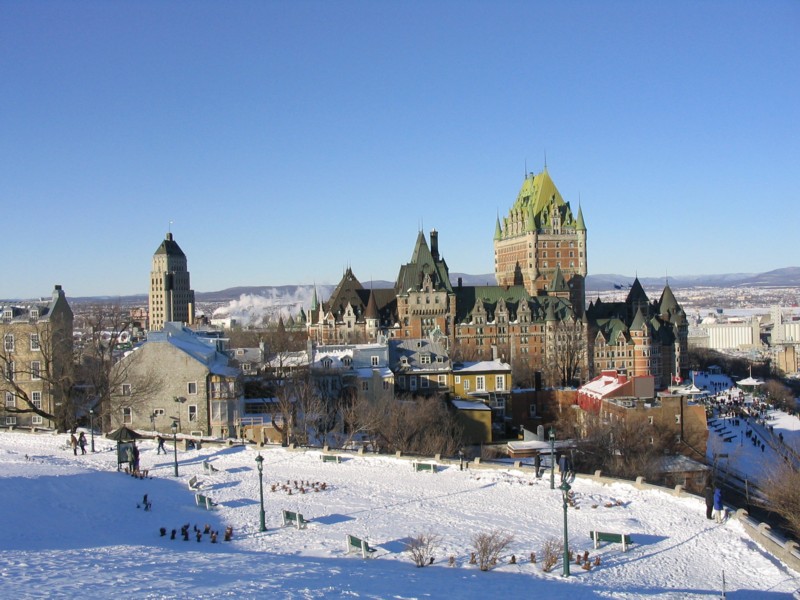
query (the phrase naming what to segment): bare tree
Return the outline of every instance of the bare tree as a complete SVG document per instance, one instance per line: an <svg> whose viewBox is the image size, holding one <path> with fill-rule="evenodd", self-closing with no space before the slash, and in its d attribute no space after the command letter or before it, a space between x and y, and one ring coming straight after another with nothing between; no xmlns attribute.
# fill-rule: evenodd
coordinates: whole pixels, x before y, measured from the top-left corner
<svg viewBox="0 0 800 600"><path fill-rule="evenodd" d="M575 385L579 383L578 375L585 370L587 348L586 343L586 331L584 323L579 319L567 318L569 319L556 321L552 328L548 329L548 340L546 345L548 349L543 366L545 376L549 384L555 386Z"/></svg>
<svg viewBox="0 0 800 600"><path fill-rule="evenodd" d="M413 561L417 567L423 567L433 563L435 557L434 555L437 548L441 542L441 536L431 533L423 533L412 536L406 546L406 550L410 553Z"/></svg>
<svg viewBox="0 0 800 600"><path fill-rule="evenodd" d="M770 379L766 381L764 389L769 400L775 407L788 412L795 410L796 407L794 395L791 389L776 379Z"/></svg>
<svg viewBox="0 0 800 600"><path fill-rule="evenodd" d="M800 536L800 472L790 459L780 463L769 473L765 490L769 500L770 508L784 519L787 526L796 536Z"/></svg>

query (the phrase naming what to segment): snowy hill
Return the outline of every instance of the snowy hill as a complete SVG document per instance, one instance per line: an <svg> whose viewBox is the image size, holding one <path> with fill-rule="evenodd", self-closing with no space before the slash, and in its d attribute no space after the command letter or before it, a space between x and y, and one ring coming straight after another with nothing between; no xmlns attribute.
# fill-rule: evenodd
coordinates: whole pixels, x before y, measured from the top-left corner
<svg viewBox="0 0 800 600"><path fill-rule="evenodd" d="M790 598L800 585L800 575L767 554L746 535L741 524L732 518L722 525L706 520L703 501L621 483L605 485L580 477L573 483L574 507L568 508L570 547L602 560L588 572L573 564L570 579L561 578L561 564L548 574L528 559L548 538L561 539L564 530L561 492L549 488L549 479L513 469L459 469L458 464L445 466L437 473L414 473L409 460L380 456L348 456L339 464L320 461L320 451L263 449L266 532L259 532L259 481L253 447L224 447L178 452L180 478L173 477L173 453L157 456L153 442L142 441L142 468L149 469L150 479L138 480L117 471L111 441L96 438L97 453L75 456L65 446L65 436L4 432L0 434L0 495L5 515L0 555L3 577L2 597L46 598L103 597L154 598L482 598L640 598L655 595L665 599L719 598L724 570L729 598ZM496 530L513 533L514 539L495 568L485 573L469 563L473 534ZM442 537L433 566L416 569L403 549L410 535L430 532ZM233 527L233 541L211 544L209 534L184 540L159 536L159 528L178 529L184 524L223 531L227 525ZM605 544L595 551L588 537L592 529L629 533L635 544L625 553L619 544ZM360 536L378 549L369 561L345 552L345 534ZM197 507L186 481L195 474L204 492L220 504L213 513ZM312 521L304 530L281 526L281 509L297 511ZM202 460L209 459L218 470L210 475L203 472ZM152 512L141 509L144 493L152 503Z"/></svg>

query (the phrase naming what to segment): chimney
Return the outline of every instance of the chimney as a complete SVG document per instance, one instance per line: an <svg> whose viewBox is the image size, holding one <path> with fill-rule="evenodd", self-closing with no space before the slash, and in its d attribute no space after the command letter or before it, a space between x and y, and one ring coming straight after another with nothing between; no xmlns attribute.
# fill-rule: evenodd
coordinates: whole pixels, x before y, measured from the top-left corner
<svg viewBox="0 0 800 600"><path fill-rule="evenodd" d="M435 261L439 261L438 240L438 233L434 228L430 233L430 248L432 256Z"/></svg>

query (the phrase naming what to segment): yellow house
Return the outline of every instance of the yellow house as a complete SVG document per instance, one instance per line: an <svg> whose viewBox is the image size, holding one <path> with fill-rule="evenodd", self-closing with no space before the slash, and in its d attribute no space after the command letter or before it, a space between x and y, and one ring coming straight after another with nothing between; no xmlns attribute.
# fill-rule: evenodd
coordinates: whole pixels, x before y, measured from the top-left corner
<svg viewBox="0 0 800 600"><path fill-rule="evenodd" d="M487 405L480 401L474 400L453 399L451 402L457 413L458 422L463 426L463 439L465 444L473 444L488 443L492 441L492 411Z"/></svg>
<svg viewBox="0 0 800 600"><path fill-rule="evenodd" d="M491 421L493 433L493 437L503 437L508 434L506 425L507 417L506 413L510 391L512 387L512 370L509 364L496 359L488 361L454 363L452 372L454 396L458 398L484 402L491 410Z"/></svg>

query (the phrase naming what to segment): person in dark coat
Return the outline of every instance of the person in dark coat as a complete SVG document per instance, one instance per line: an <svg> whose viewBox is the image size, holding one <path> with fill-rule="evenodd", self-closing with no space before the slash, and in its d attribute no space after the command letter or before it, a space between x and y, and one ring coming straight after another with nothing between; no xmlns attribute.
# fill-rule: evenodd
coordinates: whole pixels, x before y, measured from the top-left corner
<svg viewBox="0 0 800 600"><path fill-rule="evenodd" d="M157 454L161 454L162 450L164 454L167 454L167 452L164 445L165 441L164 438L159 435L158 435L156 439L157 439Z"/></svg>
<svg viewBox="0 0 800 600"><path fill-rule="evenodd" d="M707 519L711 520L713 518L712 513L714 506L714 490L710 485L706 485L704 492L705 501L706 507L706 515Z"/></svg>
<svg viewBox="0 0 800 600"><path fill-rule="evenodd" d="M86 447L87 441L84 432L80 432L78 439L78 444L80 448L82 455L86 455Z"/></svg>
<svg viewBox="0 0 800 600"><path fill-rule="evenodd" d="M713 514L715 519L717 523L722 523L724 516L724 507L722 501L722 494L720 488L716 487L713 494Z"/></svg>

